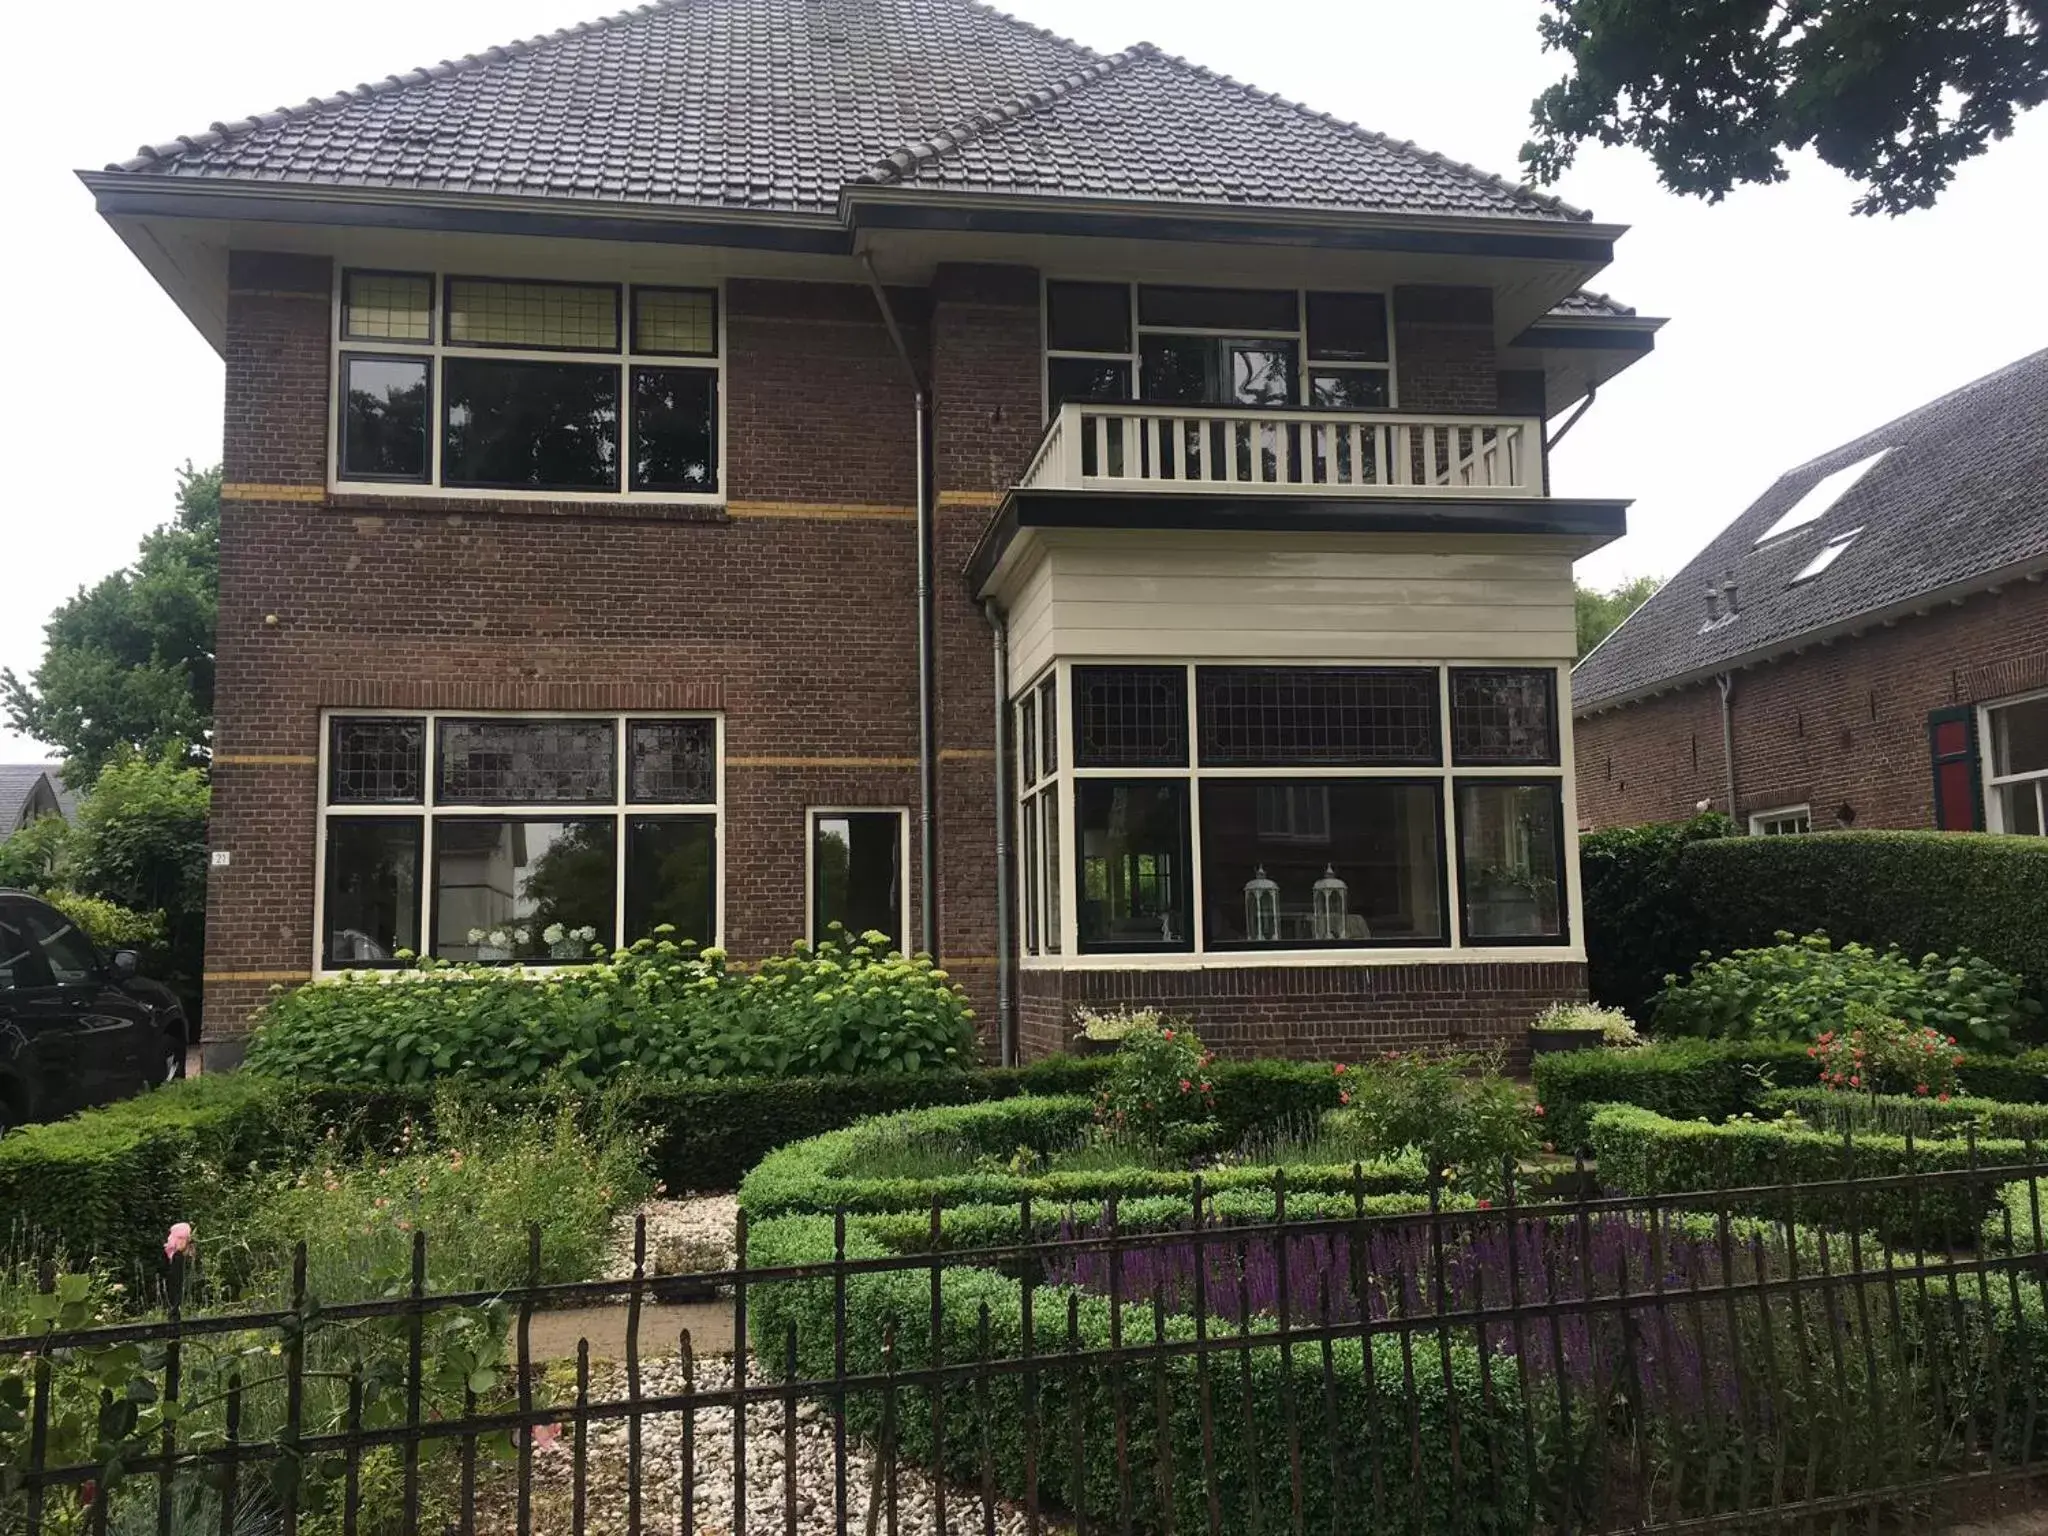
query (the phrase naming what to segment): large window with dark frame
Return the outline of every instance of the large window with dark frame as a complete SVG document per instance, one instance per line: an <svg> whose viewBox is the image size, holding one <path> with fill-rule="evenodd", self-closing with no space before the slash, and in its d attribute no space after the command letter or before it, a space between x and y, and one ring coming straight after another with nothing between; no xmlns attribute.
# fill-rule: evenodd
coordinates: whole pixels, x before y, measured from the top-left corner
<svg viewBox="0 0 2048 1536"><path fill-rule="evenodd" d="M341 275L338 310L335 472L337 483L582 495L715 496L720 488L720 363L718 294L715 289L488 278L453 274L348 270Z"/></svg>
<svg viewBox="0 0 2048 1536"><path fill-rule="evenodd" d="M671 926L677 938L716 943L720 828L718 719L712 716L539 716L447 714L336 714L328 718L323 746L319 964L322 969L394 966L410 953L472 963L573 964Z"/></svg>
<svg viewBox="0 0 2048 1536"><path fill-rule="evenodd" d="M1059 840L1044 808L1070 787L1073 932L1082 953L1199 952L1563 944L1569 941L1556 669L1534 667L1075 664L1064 671L1069 707L1052 711L1036 688L1017 700L1025 876L1022 906L1026 953L1049 953ZM1070 760L1062 771L1042 759L1048 718L1069 722Z"/></svg>

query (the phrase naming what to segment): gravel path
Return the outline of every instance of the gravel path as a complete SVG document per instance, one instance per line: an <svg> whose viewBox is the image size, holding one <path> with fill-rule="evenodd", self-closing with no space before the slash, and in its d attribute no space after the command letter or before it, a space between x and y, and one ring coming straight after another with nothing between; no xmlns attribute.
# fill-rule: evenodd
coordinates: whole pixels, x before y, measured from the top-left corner
<svg viewBox="0 0 2048 1536"><path fill-rule="evenodd" d="M734 1231L738 1207L735 1196L726 1192L649 1200L636 1210L621 1215L615 1224L612 1251L603 1278L625 1278L631 1275L635 1218L646 1220L649 1274L685 1274L730 1269L735 1259Z"/></svg>

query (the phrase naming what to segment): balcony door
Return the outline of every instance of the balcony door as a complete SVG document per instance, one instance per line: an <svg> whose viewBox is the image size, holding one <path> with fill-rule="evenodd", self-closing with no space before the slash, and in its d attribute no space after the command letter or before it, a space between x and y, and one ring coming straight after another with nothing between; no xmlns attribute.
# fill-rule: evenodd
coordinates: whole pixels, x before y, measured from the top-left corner
<svg viewBox="0 0 2048 1536"><path fill-rule="evenodd" d="M1143 397L1147 402L1211 406L1285 407L1296 403L1300 353L1295 340L1253 339L1175 333L1144 335L1141 348Z"/></svg>

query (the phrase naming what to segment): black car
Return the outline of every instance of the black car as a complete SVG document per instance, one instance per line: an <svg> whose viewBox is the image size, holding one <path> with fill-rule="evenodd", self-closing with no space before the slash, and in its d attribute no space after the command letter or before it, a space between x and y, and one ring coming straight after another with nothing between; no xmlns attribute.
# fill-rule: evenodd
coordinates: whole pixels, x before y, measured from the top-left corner
<svg viewBox="0 0 2048 1536"><path fill-rule="evenodd" d="M84 1107L123 1098L183 1075L190 1032L182 1005L167 987L138 975L139 956L130 949L104 955L60 910L24 893L0 890L0 1131L25 1122L57 1118Z"/></svg>

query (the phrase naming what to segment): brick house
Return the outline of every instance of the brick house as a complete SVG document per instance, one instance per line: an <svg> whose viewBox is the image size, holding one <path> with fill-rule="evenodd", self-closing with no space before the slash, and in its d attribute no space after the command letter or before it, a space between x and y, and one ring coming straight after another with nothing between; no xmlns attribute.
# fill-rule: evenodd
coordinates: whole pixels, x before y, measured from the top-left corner
<svg viewBox="0 0 2048 1536"><path fill-rule="evenodd" d="M1760 835L1840 828L1932 828L2042 835L2048 828L2048 418L2048 351L2038 352L1789 471L1573 672L1581 818L1591 827L1680 818L1706 800Z"/></svg>
<svg viewBox="0 0 2048 1536"><path fill-rule="evenodd" d="M1423 1041L1510 1039L1544 1002L1583 993L1569 697L1573 559L1621 534L1626 502L1549 496L1544 423L1649 350L1658 323L1585 291L1622 228L1140 46L1107 58L965 0L670 0L165 144L85 178L106 218L226 360L226 473L206 992L210 1037L226 1039L272 989L421 949L457 959L541 963L666 922L746 962L838 919L935 952L975 995L992 1053L1049 1051L1082 1001L1158 1001L1194 1017L1223 1049L1345 1053Z"/></svg>

